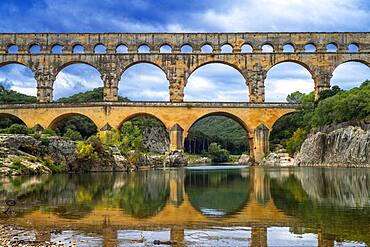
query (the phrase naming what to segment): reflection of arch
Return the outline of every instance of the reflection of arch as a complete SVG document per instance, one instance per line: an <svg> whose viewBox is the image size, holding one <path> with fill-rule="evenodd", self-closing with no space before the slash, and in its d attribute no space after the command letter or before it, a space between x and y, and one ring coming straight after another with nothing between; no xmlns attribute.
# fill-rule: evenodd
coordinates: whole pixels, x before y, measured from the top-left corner
<svg viewBox="0 0 370 247"><path fill-rule="evenodd" d="M73 113L68 113L60 115L53 119L48 126L48 128L54 129L55 128L57 123L67 118L75 116L79 116L84 117L88 119L97 126L98 126L96 121L92 118L83 114L75 112L71 112Z"/></svg>
<svg viewBox="0 0 370 247"><path fill-rule="evenodd" d="M189 197L189 200L194 209L207 216L221 217L233 215L241 211L247 204L250 194L250 185L249 176L247 177L242 176L240 170L219 170L207 171L187 170L187 174L185 180L185 190Z"/></svg>

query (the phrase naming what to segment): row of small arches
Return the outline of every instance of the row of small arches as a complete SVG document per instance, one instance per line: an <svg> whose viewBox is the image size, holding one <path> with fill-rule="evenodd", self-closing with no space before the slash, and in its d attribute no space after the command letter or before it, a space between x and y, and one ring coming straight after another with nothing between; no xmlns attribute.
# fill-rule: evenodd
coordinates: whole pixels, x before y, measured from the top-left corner
<svg viewBox="0 0 370 247"><path fill-rule="evenodd" d="M99 44L94 47L94 53L99 54L104 54L108 52L106 48L103 44ZM85 49L83 45L78 44L73 46L72 53L77 54L85 53ZM150 46L144 44L137 47L137 53L150 53L151 51ZM116 47L115 52L119 54L128 53L128 48L125 44L121 44ZM313 43L309 43L304 46L304 52L317 52L317 47ZM241 46L241 53L251 53L254 51L253 46L249 44L245 44ZM186 44L181 46L180 53L193 53L193 48L190 44ZM284 45L282 51L288 53L292 53L296 51L294 45L290 43ZM29 52L32 54L39 54L41 51L41 47L36 44L29 46ZM205 44L200 48L201 53L211 53L214 51L213 47L209 44ZM230 44L225 44L220 49L221 53L233 53L234 49ZM261 48L262 52L270 53L275 51L273 45L269 44L264 44ZM165 44L160 47L159 53L172 53L172 48L169 44ZM63 46L59 45L54 45L51 50L52 54L63 54ZM334 43L330 43L326 45L326 52L337 52L338 46ZM10 45L7 49L7 54L17 54L19 49L17 45ZM348 44L348 52L359 52L359 46L354 43Z"/></svg>

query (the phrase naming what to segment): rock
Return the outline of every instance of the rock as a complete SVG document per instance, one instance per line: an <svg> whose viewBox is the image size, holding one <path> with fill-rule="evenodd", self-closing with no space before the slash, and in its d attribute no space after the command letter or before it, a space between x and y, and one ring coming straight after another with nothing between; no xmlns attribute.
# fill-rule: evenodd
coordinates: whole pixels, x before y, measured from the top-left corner
<svg viewBox="0 0 370 247"><path fill-rule="evenodd" d="M187 165L187 161L185 157L183 152L182 151L174 150L176 151L172 151L167 155L165 160L164 161L164 166L167 167L180 167L185 166Z"/></svg>
<svg viewBox="0 0 370 247"><path fill-rule="evenodd" d="M251 163L249 155L245 154L242 154L239 159L238 162L239 165L251 165Z"/></svg>
<svg viewBox="0 0 370 247"><path fill-rule="evenodd" d="M309 135L303 143L300 150L296 155L294 164L300 166L324 165L347 166L370 166L370 130L364 130L359 127L348 126L348 127L337 129L328 133L319 132Z"/></svg>
<svg viewBox="0 0 370 247"><path fill-rule="evenodd" d="M279 149L274 152L270 152L261 162L260 165L271 166L293 166L294 164L294 158L290 157L286 150L284 149Z"/></svg>
<svg viewBox="0 0 370 247"><path fill-rule="evenodd" d="M169 138L167 133L165 129L161 127L153 127L149 128L145 128L143 133L144 139L144 145L145 149L151 152L163 154L168 151L169 143Z"/></svg>
<svg viewBox="0 0 370 247"><path fill-rule="evenodd" d="M56 163L63 163L67 164L75 162L78 158L78 156L76 152L76 144L75 142L61 137L54 136L48 138L48 143L46 146L45 153L49 155L53 160Z"/></svg>

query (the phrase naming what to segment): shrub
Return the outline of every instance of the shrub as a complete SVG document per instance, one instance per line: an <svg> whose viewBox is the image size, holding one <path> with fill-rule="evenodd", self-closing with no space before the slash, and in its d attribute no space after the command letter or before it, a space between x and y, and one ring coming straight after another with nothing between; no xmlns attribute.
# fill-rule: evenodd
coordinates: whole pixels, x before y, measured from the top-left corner
<svg viewBox="0 0 370 247"><path fill-rule="evenodd" d="M77 150L79 157L80 158L85 160L96 159L98 158L97 154L94 150L93 146L91 143L87 143L83 141L79 141L77 144Z"/></svg>
<svg viewBox="0 0 370 247"><path fill-rule="evenodd" d="M42 132L42 135L53 136L57 136L57 134L54 130L49 128L45 128Z"/></svg>
<svg viewBox="0 0 370 247"><path fill-rule="evenodd" d="M226 149L222 149L220 144L215 143L211 143L208 148L208 155L212 160L214 162L224 162L229 161L229 153Z"/></svg>
<svg viewBox="0 0 370 247"><path fill-rule="evenodd" d="M287 140L286 144L286 148L288 152L291 156L294 155L295 152L299 150L301 146L307 135L307 134L302 128L298 128L293 134L293 136L289 139Z"/></svg>
<svg viewBox="0 0 370 247"><path fill-rule="evenodd" d="M74 141L81 140L83 139L81 134L79 134L81 133L75 130L69 129L68 129L64 135L62 136L64 137Z"/></svg>
<svg viewBox="0 0 370 247"><path fill-rule="evenodd" d="M8 128L7 128L5 133L12 134L31 134L34 132L32 131L34 130L30 129L24 125L20 124L13 124Z"/></svg>
<svg viewBox="0 0 370 247"><path fill-rule="evenodd" d="M125 154L134 149L136 153L139 153L143 151L144 147L144 139L143 134L139 127L138 127L131 122L129 121L124 123L121 130L122 138L120 148L121 146L121 152Z"/></svg>
<svg viewBox="0 0 370 247"><path fill-rule="evenodd" d="M99 138L102 144L110 146L118 146L120 143L120 134L118 130L116 129L110 129L112 130L100 131L98 132L96 136Z"/></svg>

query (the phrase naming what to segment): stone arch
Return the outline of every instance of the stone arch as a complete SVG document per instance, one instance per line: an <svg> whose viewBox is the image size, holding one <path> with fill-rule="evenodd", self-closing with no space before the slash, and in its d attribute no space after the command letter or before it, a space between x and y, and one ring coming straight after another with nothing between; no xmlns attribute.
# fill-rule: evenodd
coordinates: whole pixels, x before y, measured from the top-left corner
<svg viewBox="0 0 370 247"><path fill-rule="evenodd" d="M305 63L301 61L294 59L289 59L283 60L285 59L282 60L277 62L270 67L268 69L266 75L265 84L265 91L266 101L274 102L278 100L274 99L272 101L268 99L269 95L272 91L269 87L269 81L271 78L271 73L279 73L279 67L282 66L288 66L292 67L295 66L294 71L289 70L285 72L284 76L290 73L292 79L300 79L304 78L304 80L311 80L312 82L312 91L314 90L316 86L317 80L314 80L315 76L315 75L312 69ZM310 76L308 77L309 76L303 74L299 75L297 75L297 71L301 70L302 67ZM280 93L280 96L277 95L279 101L283 101L284 100L279 97L287 96L285 91L284 93ZM281 83L289 82L285 78ZM298 88L295 89L292 90L295 91L299 91L303 92ZM274 87L273 83L270 87ZM293 65L289 65L290 63L295 64ZM296 86L298 84L291 84ZM305 92L302 93L308 93L309 91ZM304 85L300 84L298 85L302 86Z"/></svg>
<svg viewBox="0 0 370 247"><path fill-rule="evenodd" d="M191 83L193 80L191 76L194 75L193 78L197 78L201 80L198 83L202 83L208 87L215 87L214 89L221 93L218 101L235 101L235 99L240 102L244 102L248 101L249 92L249 88L246 82L246 74L241 72L241 69L234 64L228 62L222 61L207 61L190 70L187 76L185 81L184 90L185 98L189 98L189 95L193 95L203 93L198 90L192 90L193 87L189 86L189 80ZM237 89L234 88L227 91L222 91L222 89L227 89L224 84L225 76L231 76L228 78L229 82L236 86ZM197 96L197 97L202 99L190 99L190 101L204 101L208 97L201 97ZM203 80L215 73L212 78L211 84ZM190 85L195 85L194 88L197 85L202 85L195 82L190 84ZM215 101L214 97L213 99L209 98L208 101ZM220 66L218 70L215 70L216 66ZM241 95L242 92L245 92L245 94ZM201 88L201 89L205 90L205 87ZM189 99L185 99L185 101L189 101ZM202 77L196 77L200 75Z"/></svg>
<svg viewBox="0 0 370 247"><path fill-rule="evenodd" d="M7 54L18 54L19 52L19 48L16 44L12 43L9 44L5 47L7 47L6 50Z"/></svg>
<svg viewBox="0 0 370 247"><path fill-rule="evenodd" d="M94 48L93 50L95 54L105 54L107 53L107 49L105 45L103 43L99 43L95 45L94 44Z"/></svg>
<svg viewBox="0 0 370 247"><path fill-rule="evenodd" d="M222 44L220 48L221 49L221 53L233 53L234 49L233 45L230 45L232 44L225 42L227 43Z"/></svg>
<svg viewBox="0 0 370 247"><path fill-rule="evenodd" d="M62 54L63 52L63 48L64 48L61 44L57 43L56 43L52 45L51 48L50 53L53 54Z"/></svg>
<svg viewBox="0 0 370 247"><path fill-rule="evenodd" d="M352 42L348 44L347 49L348 47L348 52L351 53L356 53L360 51L359 44L355 42Z"/></svg>
<svg viewBox="0 0 370 247"><path fill-rule="evenodd" d="M241 125L244 129L245 130L247 135L252 134L252 131L249 127L246 122L245 122L238 116L234 114L223 111L214 111L216 112L212 112L204 114L191 121L191 123L186 126L183 126L185 135L187 136L189 131L199 120L212 116L222 116L227 117L232 119Z"/></svg>
<svg viewBox="0 0 370 247"><path fill-rule="evenodd" d="M288 62L293 63L300 65L310 72L311 76L314 77L315 75L314 68L309 66L309 64L298 59L294 59L290 58L289 59L283 58L280 60L276 60L276 62L271 64L266 68L267 72L277 65Z"/></svg>
<svg viewBox="0 0 370 247"><path fill-rule="evenodd" d="M94 123L98 130L99 130L99 127L101 127L96 119L94 119L94 115L89 116L83 113L77 112L71 112L69 113L65 113L57 116L50 120L46 127L49 128L53 129L55 128L57 123L69 117L77 116L81 116L86 118L90 120L93 124Z"/></svg>
<svg viewBox="0 0 370 247"><path fill-rule="evenodd" d="M159 50L160 53L172 53L173 51L173 45L172 45L169 43L164 43L160 45Z"/></svg>
<svg viewBox="0 0 370 247"><path fill-rule="evenodd" d="M241 52L244 53L252 53L254 50L254 48L252 44L250 43L246 43L248 42L244 43L243 43L241 47Z"/></svg>
<svg viewBox="0 0 370 247"><path fill-rule="evenodd" d="M338 50L338 44L334 42L331 42L327 44L326 47L326 52L337 52Z"/></svg>
<svg viewBox="0 0 370 247"><path fill-rule="evenodd" d="M265 42L267 43L263 43L261 46L261 51L265 53L268 53L275 52L275 48L273 44L269 42Z"/></svg>
<svg viewBox="0 0 370 247"><path fill-rule="evenodd" d="M21 93L36 96L37 94L37 87L38 83L35 77L35 73L34 69L30 65L25 63L21 60L18 61L14 60L8 60L10 61L5 61L1 63L0 64L0 74L5 74L4 78L9 80L4 82L5 86L13 86L18 86L18 88L19 89L16 89L12 88L12 90L17 91ZM12 69L17 71L18 73L22 75L21 78L27 78L26 82L24 82L20 85L19 83L15 85L14 84L14 81L8 79L13 78L11 75ZM17 90L20 89L21 89L22 87L23 91Z"/></svg>
<svg viewBox="0 0 370 247"><path fill-rule="evenodd" d="M317 50L317 45L315 43L311 42L307 43L304 45L304 52L316 52Z"/></svg>
<svg viewBox="0 0 370 247"><path fill-rule="evenodd" d="M72 53L75 54L84 54L86 50L85 46L80 43L76 43L72 45Z"/></svg>
<svg viewBox="0 0 370 247"><path fill-rule="evenodd" d="M207 54L208 52L208 54L213 52L214 50L214 48L211 43L207 42L206 42L201 45L200 46L200 52L203 53Z"/></svg>
<svg viewBox="0 0 370 247"><path fill-rule="evenodd" d="M41 52L42 47L37 43L33 43L31 44L30 44L28 48L28 52L31 54L40 54Z"/></svg>
<svg viewBox="0 0 370 247"><path fill-rule="evenodd" d="M0 113L0 120L6 118L13 118L19 120L21 123L30 128L30 127L34 127L33 126L29 126L29 123L28 125L26 121L25 121L26 119L19 115L12 114L8 113Z"/></svg>
<svg viewBox="0 0 370 247"><path fill-rule="evenodd" d="M115 52L118 54L122 54L123 52L123 54L128 53L128 48L127 44L123 43L118 43L115 48Z"/></svg>
<svg viewBox="0 0 370 247"><path fill-rule="evenodd" d="M211 61L207 61L201 62L197 64L188 71L186 80L187 79L197 70L202 67L211 64L221 64L229 66L235 69L246 79L247 79L247 75L245 75L242 71L242 70L238 65L227 61L217 60L213 60ZM186 84L185 85L186 87Z"/></svg>
<svg viewBox="0 0 370 247"><path fill-rule="evenodd" d="M148 54L152 52L152 47L147 43L142 43L138 45L137 48L137 53L144 54ZM139 51L142 49L144 49L143 51Z"/></svg>
<svg viewBox="0 0 370 247"><path fill-rule="evenodd" d="M213 117L213 121L217 121L215 123L221 124L225 123L229 124L224 126L226 128L230 127L238 133L244 139L240 140L236 140L236 142L231 144L227 141L227 138L218 138L219 144L221 144L224 148L228 149L231 153L238 154L244 153L247 149L251 153L250 147L251 143L250 136L251 138L251 130L245 121L244 121L238 116L234 114L228 112L222 111L215 111L213 112L209 112L197 117L195 120L193 119L184 126L184 149L190 152L198 150L199 153L199 148L205 150L207 149L213 136L215 136L223 131L216 133L210 135L211 139L208 139L207 135L203 136L207 138L201 137L202 141L202 145L199 146L200 143L196 141L199 144L194 146L192 143L191 132L192 128L203 120L208 118ZM199 140L199 138L195 137L196 140ZM238 126L236 127L235 122Z"/></svg>
<svg viewBox="0 0 370 247"><path fill-rule="evenodd" d="M288 42L284 44L283 47L283 52L290 53L296 52L295 51L296 49L294 44L290 42Z"/></svg>
<svg viewBox="0 0 370 247"><path fill-rule="evenodd" d="M78 76L83 79L88 77L91 82L87 83L82 80L75 82L74 78L68 77L64 77L65 81L73 81L73 85L79 82L81 87L73 89L70 85L69 87L64 87L64 91L69 92L69 95L59 95L62 97L70 96L77 93L80 93L100 87L104 87L104 82L102 78L100 70L95 65L85 61L81 60L74 60L63 63L55 69L55 79L52 84L53 90L58 88L58 83L61 77L61 72L66 69L65 73L75 75L73 76ZM86 90L80 90L84 88ZM59 92L58 90L54 92ZM68 80L66 79L71 78ZM69 84L72 85L72 83Z"/></svg>
<svg viewBox="0 0 370 247"><path fill-rule="evenodd" d="M339 84L342 89L347 90L351 89L351 88L359 86L364 80L370 80L370 62L365 60L357 59L345 59L337 62L332 71L332 76L330 79L330 85L334 86ZM356 71L360 71L360 73L356 73ZM340 80L339 82L339 78L343 78Z"/></svg>
<svg viewBox="0 0 370 247"><path fill-rule="evenodd" d="M131 63L125 66L122 70L119 76L122 77L122 76L126 70L136 65L141 64L148 64L153 65L158 68L162 71L163 71L166 76L166 79L169 80L167 71L166 70L163 66L155 61L145 60L140 60Z"/></svg>
<svg viewBox="0 0 370 247"><path fill-rule="evenodd" d="M162 123L162 124L165 128L167 132L168 133L171 126L168 125L171 123L167 123L165 119L162 116L153 114L154 113L142 112L138 112L127 116L119 123L118 128L119 129L121 129L122 125L126 122L137 117L143 116L147 116L155 119Z"/></svg>
<svg viewBox="0 0 370 247"><path fill-rule="evenodd" d="M185 43L181 45L180 49L181 53L192 53L193 51L193 45L189 43Z"/></svg>

